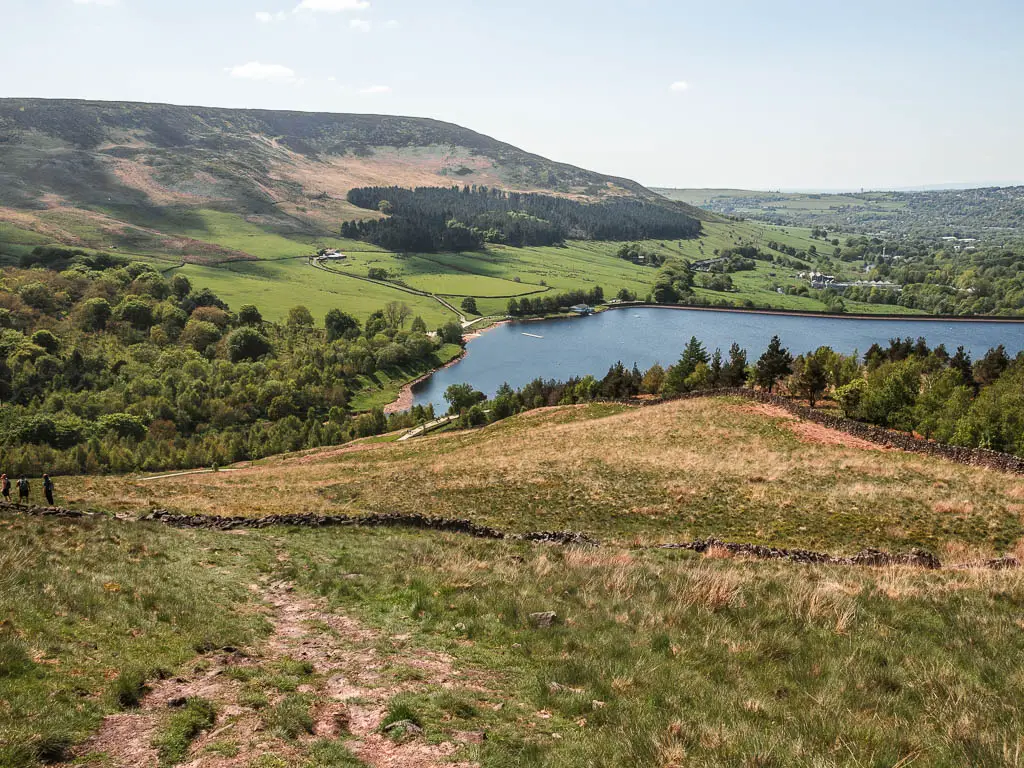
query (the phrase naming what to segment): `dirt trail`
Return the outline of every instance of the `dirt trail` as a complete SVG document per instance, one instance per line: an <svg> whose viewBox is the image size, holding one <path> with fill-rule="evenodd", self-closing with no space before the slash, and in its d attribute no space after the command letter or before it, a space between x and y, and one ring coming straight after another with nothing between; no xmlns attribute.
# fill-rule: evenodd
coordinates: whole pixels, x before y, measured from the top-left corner
<svg viewBox="0 0 1024 768"><path fill-rule="evenodd" d="M76 751L77 765L99 759L106 768L159 768L159 753L152 743L163 725L188 697L202 697L217 704L216 725L195 740L183 765L189 768L248 768L256 758L270 753L293 765L302 765L309 745L317 740L344 738L344 746L373 768L427 768L443 765L449 768L474 768L475 764L448 762L460 745L452 740L430 745L419 735L398 742L379 732L390 699L398 693L456 687L487 691L473 676L455 669L450 656L408 646L408 637L388 637L346 616L328 611L321 600L300 594L288 583L267 583L250 587L262 597L273 632L256 654L229 648L197 659L186 675L153 683L138 710L108 716L97 733ZM266 727L263 714L287 694L275 692L265 706L256 709L245 696L244 673L261 670L283 661L310 663L314 669L308 683L298 686L298 692L312 697L313 733L290 740ZM387 667L396 665L415 670L415 680L399 682L387 674Z"/></svg>

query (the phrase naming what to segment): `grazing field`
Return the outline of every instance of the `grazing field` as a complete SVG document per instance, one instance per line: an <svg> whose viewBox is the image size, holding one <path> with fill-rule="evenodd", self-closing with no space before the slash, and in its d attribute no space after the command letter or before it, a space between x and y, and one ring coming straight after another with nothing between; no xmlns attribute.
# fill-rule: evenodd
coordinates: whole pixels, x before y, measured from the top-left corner
<svg viewBox="0 0 1024 768"><path fill-rule="evenodd" d="M340 308L362 319L393 301L404 302L432 328L456 318L454 314L429 297L418 296L362 280L358 280L311 267L304 257L270 262L238 262L217 267L187 265L171 273L185 275L196 287L208 287L235 309L244 304L255 304L266 318L277 321L285 320L290 309L298 305L306 306L319 324L329 309Z"/></svg>
<svg viewBox="0 0 1024 768"><path fill-rule="evenodd" d="M673 542L711 535L732 540L844 552L867 546L896 549L924 546L942 556L998 555L1015 550L1024 533L1024 483L1021 479L913 454L877 449L847 436L795 420L786 413L740 401L703 399L639 408L605 404L536 411L478 430L395 444L361 445L269 460L241 471L147 482L129 478L69 478L61 484L69 502L131 513L159 507L181 512L248 516L302 512L334 513L429 512L513 530L574 530L617 541ZM289 488L285 495L259 493L264 487Z"/></svg>
<svg viewBox="0 0 1024 768"><path fill-rule="evenodd" d="M128 478L58 478L58 492L74 503L138 512L152 507L239 514L317 510L352 513L388 510L464 516L521 530L572 526L602 536L600 548L573 548L399 530L277 528L228 533L110 520L39 520L0 512L0 701L0 765L27 768L74 758L84 765L332 766L697 766L1021 765L1024 748L1021 606L1024 576L1019 570L864 568L744 560L714 547L705 555L637 546L700 535L848 551L867 545L929 545L949 563L1014 549L1021 535L1021 479L918 456L880 450L746 402L709 399L639 409L599 406L536 411L489 428L402 444L376 442L272 460L251 470L141 482ZM553 612L550 627L536 615Z"/></svg>
<svg viewBox="0 0 1024 768"><path fill-rule="evenodd" d="M117 245L121 254L160 262L166 266L188 262L179 270L199 287L210 287L233 307L254 302L269 319L283 319L290 308L301 302L319 316L337 306L363 319L390 301L405 301L432 326L454 317L436 302L388 287L313 271L305 259L319 248L339 248L347 257L330 265L333 271L366 277L370 269L384 269L390 282L454 299L473 296L482 315L504 314L510 297L602 287L608 299L624 288L644 299L652 290L658 269L629 262L615 256L622 243L572 241L561 247L514 248L495 244L478 253L398 254L381 251L365 243L309 233L287 217L249 216L209 209L168 209L156 215L146 209L110 210L109 216L59 209L40 213L57 232L73 233L84 242ZM741 245L755 245L765 250L771 240L802 250L827 245L810 237L810 230L748 222L704 222L702 236L691 240L647 241L643 245L665 257L679 257L692 261L713 258L716 251ZM780 295L775 289L805 284L793 269L758 261L756 271L733 273L734 291L722 293L696 288L698 297L740 305L745 301L785 309L824 311L827 305L814 298ZM9 224L0 226L0 251L16 256L29 247L54 241L39 234ZM899 307L847 302L847 310L854 313L913 312ZM839 277L859 277L863 264L844 264ZM133 222L128 230L116 224L118 215Z"/></svg>
<svg viewBox="0 0 1024 768"><path fill-rule="evenodd" d="M86 242L118 244L120 254L161 262L166 266L188 262L179 270L199 287L209 287L234 307L253 302L270 319L283 319L290 308L301 302L319 316L335 306L363 318L390 301L404 301L433 326L454 317L436 302L395 289L311 270L305 259L319 248L339 248L347 257L331 265L332 271L366 277L370 269L384 269L390 282L453 299L456 306L462 297L473 296L482 315L504 314L510 297L602 287L610 299L623 288L644 299L652 290L658 269L629 262L615 256L622 243L572 241L561 247L514 248L494 244L481 253L398 254L381 251L365 243L309 233L283 217L249 216L208 209L170 209L156 216L145 209L111 210L108 217L58 209L39 214L60 230L74 232ZM827 248L806 229L775 227L754 222L708 222L704 222L702 236L691 240L647 241L642 245L665 258L678 257L692 261L713 258L717 250L753 244L765 250L771 240L802 250ZM827 305L815 298L781 295L775 289L807 284L795 276L798 270L758 261L756 271L733 273L734 291L722 293L696 288L697 296L714 301L724 300L739 307L745 301L782 309L824 311ZM43 236L11 225L0 225L0 251L16 256L30 246L52 242ZM849 313L914 312L900 307L846 302ZM855 278L862 273L862 263L844 264L839 276ZM115 216L132 219L132 229L117 230Z"/></svg>

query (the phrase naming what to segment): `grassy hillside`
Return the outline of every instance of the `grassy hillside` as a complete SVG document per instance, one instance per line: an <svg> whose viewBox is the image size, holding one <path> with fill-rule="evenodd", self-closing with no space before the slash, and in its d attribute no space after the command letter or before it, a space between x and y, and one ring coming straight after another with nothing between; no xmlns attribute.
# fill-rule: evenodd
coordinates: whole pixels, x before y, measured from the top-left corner
<svg viewBox="0 0 1024 768"><path fill-rule="evenodd" d="M209 233L196 209L211 208L240 215L279 234L330 234L346 219L369 215L346 202L346 194L352 187L377 185L424 186L474 184L598 199L621 195L665 201L639 184L551 161L458 126L427 119L386 116L215 109L152 104L2 98L0 102L0 143L5 147L0 166L0 219L82 241L76 244L102 247L100 240L132 238L145 242L148 233L160 250L173 250L175 244L160 241L160 234ZM50 222L53 210L87 211L92 222Z"/></svg>
<svg viewBox="0 0 1024 768"><path fill-rule="evenodd" d="M380 215L348 204L345 194L355 186L475 184L594 200L628 196L675 205L704 222L701 238L647 244L693 260L711 257L715 250L743 243L764 245L770 239L805 251L812 243L808 232L727 220L684 203L672 203L635 183L553 162L455 125L412 118L210 109L147 104L1 99L0 114L0 259L12 260L39 244L59 244L116 252L182 271L199 286L212 288L234 307L255 302L270 319L283 319L290 307L302 303L319 316L336 306L361 317L391 301L404 301L433 326L453 317L440 303L392 287L348 278L345 274L364 276L370 267L386 268L390 281L457 300L472 295L483 313L503 313L508 297L599 286L610 296L625 287L643 299L653 286L656 271L614 258L619 243L571 242L565 247L519 249L493 245L478 253L401 256L337 236L342 221ZM707 298L808 310L826 309L819 300L776 293L798 279L760 263L756 271L735 276L737 292L724 295L698 290ZM305 257L328 246L349 254L336 275L310 269ZM875 312L885 307L850 303L850 311Z"/></svg>
<svg viewBox="0 0 1024 768"><path fill-rule="evenodd" d="M272 459L236 472L182 477L152 482L128 478L72 478L61 484L69 502L123 512L146 510L156 506L179 511L248 516L297 512L424 512L515 530L580 530L607 540L662 542L714 535L735 540L843 551L868 546L895 549L923 546L941 553L967 547L997 555L1013 549L1024 534L1021 479L912 454L871 449L867 444L798 422L783 412L741 401L700 399L637 409L610 404L532 412L477 431L408 442L352 446L313 454ZM288 488L286 494L264 494L263 488Z"/></svg>
<svg viewBox="0 0 1024 768"><path fill-rule="evenodd" d="M900 192L877 191L839 194L815 193L789 193L726 189L673 189L661 188L653 190L668 198L720 214L750 218L783 226L822 227L843 232L880 233L890 236L954 236L979 238L1002 244L1009 237L1018 237L1024 230L1024 214L1021 209L1022 187L989 188Z"/></svg>
<svg viewBox="0 0 1024 768"><path fill-rule="evenodd" d="M361 529L271 529L234 533L178 531L139 522L33 520L1 513L0 669L0 765L24 767L75 756L88 765L170 764L323 767L403 765L558 766L1019 765L1023 747L1020 609L1024 587L1020 571L880 569L749 561L712 548L706 556L636 546L702 534L848 551L867 545L929 545L948 563L1015 549L1021 536L1021 480L933 459L878 450L744 403L721 399L628 410L606 406L538 411L478 432L275 459L243 471L142 482L128 478L60 478L58 493L76 503L137 511L158 505L182 510L249 514L314 510L354 513L378 509L455 514L520 530L568 525L601 535L606 545L593 549L479 540L454 535ZM554 611L553 626L541 628L530 614Z"/></svg>

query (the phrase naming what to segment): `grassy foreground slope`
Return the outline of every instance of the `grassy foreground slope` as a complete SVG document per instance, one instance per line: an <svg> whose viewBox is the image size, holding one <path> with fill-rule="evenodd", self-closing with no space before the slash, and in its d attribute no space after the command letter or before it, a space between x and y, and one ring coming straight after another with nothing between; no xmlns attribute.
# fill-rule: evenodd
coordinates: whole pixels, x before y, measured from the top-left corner
<svg viewBox="0 0 1024 768"><path fill-rule="evenodd" d="M133 513L159 507L182 512L250 516L307 512L330 513L420 512L466 519L515 531L570 529L587 532L603 540L669 542L707 536L785 546L802 546L844 552L867 546L894 549L924 546L946 559L964 555L966 549L997 556L1014 549L1023 535L1024 483L1019 478L908 453L888 451L798 420L780 411L738 400L703 399L639 408L603 404L535 411L479 430L399 443L372 443L272 459L236 472L178 477L155 481L98 477L69 479L61 485L71 503Z"/></svg>
<svg viewBox="0 0 1024 768"><path fill-rule="evenodd" d="M1021 480L921 457L878 451L737 402L719 399L630 410L598 406L535 412L475 433L282 458L251 470L140 483L129 479L60 480L60 489L75 501L136 510L158 504L186 510L243 513L313 509L355 512L382 509L463 515L520 529L573 524L611 540L596 550L480 540L454 535L359 529L275 529L233 533L172 530L145 523L34 520L2 516L0 619L0 765L35 766L44 757L77 755L89 765L128 766L116 749L145 726L144 746L179 734L180 712L163 704L168 690L198 690L217 714L182 746L180 761L199 766L479 765L484 766L767 766L1020 765L1024 754L1024 681L1022 677L1024 578L1019 571L876 569L745 561L714 550L706 555L634 547L638 540L675 539L698 533L847 550L860 545L930 543L948 560L1012 548L1020 528ZM399 718L415 721L424 731L403 740L384 735L382 725ZM537 628L529 614L555 611L551 628ZM142 676L154 692L131 709Z"/></svg>

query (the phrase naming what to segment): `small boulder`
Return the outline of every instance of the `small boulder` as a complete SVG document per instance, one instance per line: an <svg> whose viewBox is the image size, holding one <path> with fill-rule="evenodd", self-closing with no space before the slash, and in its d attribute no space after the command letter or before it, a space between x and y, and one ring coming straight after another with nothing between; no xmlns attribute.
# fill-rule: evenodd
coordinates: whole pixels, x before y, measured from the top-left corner
<svg viewBox="0 0 1024 768"><path fill-rule="evenodd" d="M551 611L532 613L528 617L532 626L540 629L552 627L558 619L557 613Z"/></svg>

